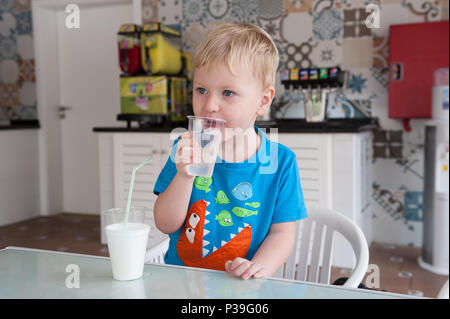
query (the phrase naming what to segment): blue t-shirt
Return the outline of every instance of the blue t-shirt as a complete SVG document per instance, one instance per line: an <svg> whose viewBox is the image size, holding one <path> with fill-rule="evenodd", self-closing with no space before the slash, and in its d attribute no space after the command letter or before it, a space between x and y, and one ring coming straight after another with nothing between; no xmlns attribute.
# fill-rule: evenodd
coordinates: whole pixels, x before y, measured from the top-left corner
<svg viewBox="0 0 450 319"><path fill-rule="evenodd" d="M295 153L285 146L269 140L264 132L255 125L255 131L262 137L262 143L256 154L242 162L236 163L228 162L218 157L211 178L195 177L187 217L184 225L177 231L169 235L170 239L169 248L165 256L165 263L222 270L226 261L241 257L251 260L267 235L271 224L294 221L307 217ZM153 192L158 195L166 190L177 171L174 160L179 138L172 147L171 154L157 180Z"/></svg>

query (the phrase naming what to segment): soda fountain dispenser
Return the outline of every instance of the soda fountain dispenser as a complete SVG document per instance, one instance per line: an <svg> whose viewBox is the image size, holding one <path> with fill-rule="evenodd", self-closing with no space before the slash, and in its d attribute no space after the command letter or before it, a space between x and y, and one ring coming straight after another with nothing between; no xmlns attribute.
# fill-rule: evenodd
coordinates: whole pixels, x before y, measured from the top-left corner
<svg viewBox="0 0 450 319"><path fill-rule="evenodd" d="M281 70L281 82L290 95L294 91L295 98L286 107L297 104L303 104L306 120L308 122L321 122L325 120L326 116L326 108L328 101L329 92L337 92L338 96L342 94L342 90L347 88L348 84L348 71L344 71L337 67L329 68L290 69Z"/></svg>

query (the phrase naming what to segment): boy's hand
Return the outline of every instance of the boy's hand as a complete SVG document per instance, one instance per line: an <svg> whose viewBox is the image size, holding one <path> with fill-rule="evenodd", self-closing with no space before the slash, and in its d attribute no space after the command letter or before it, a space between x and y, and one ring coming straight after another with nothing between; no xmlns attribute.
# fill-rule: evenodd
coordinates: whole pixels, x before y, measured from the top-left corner
<svg viewBox="0 0 450 319"><path fill-rule="evenodd" d="M229 273L235 276L241 276L245 281L252 276L255 278L265 277L264 269L258 264L243 258L237 257L232 261L230 260L225 263L225 270Z"/></svg>
<svg viewBox="0 0 450 319"><path fill-rule="evenodd" d="M175 160L177 172L180 176L190 178L194 178L195 176L190 175L187 170L188 166L194 162L194 156L198 156L200 154L194 154L194 151L200 149L197 147L193 147L195 142L194 141L191 132L186 132L181 135L181 139L177 142L177 151L175 156Z"/></svg>

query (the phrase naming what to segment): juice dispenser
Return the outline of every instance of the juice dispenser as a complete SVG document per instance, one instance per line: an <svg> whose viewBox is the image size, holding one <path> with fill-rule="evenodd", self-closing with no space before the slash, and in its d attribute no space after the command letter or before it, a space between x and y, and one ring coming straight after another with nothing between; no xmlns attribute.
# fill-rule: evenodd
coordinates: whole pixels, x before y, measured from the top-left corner
<svg viewBox="0 0 450 319"><path fill-rule="evenodd" d="M150 76L143 75L141 76L121 76L120 80L121 92L121 115L140 115L151 116L155 118L155 122L159 122L164 120L164 118L173 122L186 120L186 116L188 112L187 79L180 77L171 77L162 75Z"/></svg>
<svg viewBox="0 0 450 319"><path fill-rule="evenodd" d="M118 35L119 62L120 67L122 71L125 75L130 75L138 73L141 69L140 44L140 37L141 27L137 25L133 24L123 24L120 28Z"/></svg>
<svg viewBox="0 0 450 319"><path fill-rule="evenodd" d="M143 25L141 36L141 60L144 71L149 75L155 75L159 74L174 75L178 74L182 68L181 39L179 32L171 28L160 23L149 23Z"/></svg>

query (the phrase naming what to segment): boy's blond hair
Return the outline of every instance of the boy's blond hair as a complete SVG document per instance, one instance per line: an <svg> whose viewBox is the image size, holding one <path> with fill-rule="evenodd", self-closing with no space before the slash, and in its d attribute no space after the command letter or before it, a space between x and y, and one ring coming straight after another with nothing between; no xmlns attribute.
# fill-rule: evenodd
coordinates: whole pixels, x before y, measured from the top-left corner
<svg viewBox="0 0 450 319"><path fill-rule="evenodd" d="M221 23L212 30L208 32L196 50L194 58L194 68L206 66L207 67L215 63L224 63L234 75L233 66L239 63L244 63L240 65L249 65L256 79L260 80L263 90L269 86L275 86L275 78L279 60L278 50L269 34L261 28L255 25L239 23Z"/></svg>

